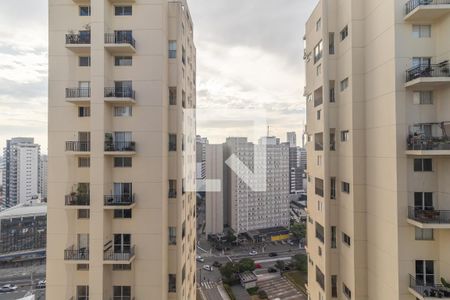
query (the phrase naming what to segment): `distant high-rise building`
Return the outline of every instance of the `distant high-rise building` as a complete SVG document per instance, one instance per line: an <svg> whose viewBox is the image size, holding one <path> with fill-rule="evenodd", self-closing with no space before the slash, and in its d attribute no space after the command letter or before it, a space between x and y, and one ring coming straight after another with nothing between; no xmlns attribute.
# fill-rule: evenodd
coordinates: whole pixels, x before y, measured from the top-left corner
<svg viewBox="0 0 450 300"><path fill-rule="evenodd" d="M223 232L224 224L224 183L223 179L224 169L223 144L208 144L205 146L206 150L206 179L211 181L215 180L220 183L219 186L214 186L217 189L206 191L205 216L205 230L206 234L215 234Z"/></svg>
<svg viewBox="0 0 450 300"><path fill-rule="evenodd" d="M300 151L300 147L289 147L289 166L290 172L289 176L290 180L290 193L292 194L296 194L303 190L303 174L304 170L300 167L300 162L301 156L299 155Z"/></svg>
<svg viewBox="0 0 450 300"><path fill-rule="evenodd" d="M6 146L3 150L3 168L2 172L3 200L3 207L8 208L32 199L32 197L37 196L39 192L40 174L39 170L40 166L40 145L34 143L34 139L18 137L6 141Z"/></svg>
<svg viewBox="0 0 450 300"><path fill-rule="evenodd" d="M207 138L206 137L202 137L198 134L196 137L196 173L197 179L205 179L206 169L205 170L206 156L206 146L209 142Z"/></svg>
<svg viewBox="0 0 450 300"><path fill-rule="evenodd" d="M266 184L266 191L254 191L233 171L228 167L225 168L224 177L225 187L225 196L227 219L228 224L236 233L246 232L259 229L288 226L290 221L289 210L289 145L284 143L280 144L278 138L272 137L264 137L260 139L258 144L249 143L246 137L232 137L227 139L224 145L224 160L226 160L233 154L257 177L261 177L265 172Z"/></svg>
<svg viewBox="0 0 450 300"><path fill-rule="evenodd" d="M287 132L287 142L288 142L290 147L296 147L297 145L297 139L296 132Z"/></svg>
<svg viewBox="0 0 450 300"><path fill-rule="evenodd" d="M48 170L48 159L47 155L42 155L40 156L39 179L39 193L42 200L42 201L46 201L47 199L47 190Z"/></svg>

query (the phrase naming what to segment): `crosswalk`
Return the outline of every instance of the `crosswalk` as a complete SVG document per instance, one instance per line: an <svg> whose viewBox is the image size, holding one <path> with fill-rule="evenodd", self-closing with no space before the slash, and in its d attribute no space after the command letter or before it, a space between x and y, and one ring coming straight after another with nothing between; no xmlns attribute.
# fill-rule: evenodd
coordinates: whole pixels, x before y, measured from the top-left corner
<svg viewBox="0 0 450 300"><path fill-rule="evenodd" d="M215 282L207 281L202 281L201 284L202 288L205 289L213 289L217 287L217 284Z"/></svg>

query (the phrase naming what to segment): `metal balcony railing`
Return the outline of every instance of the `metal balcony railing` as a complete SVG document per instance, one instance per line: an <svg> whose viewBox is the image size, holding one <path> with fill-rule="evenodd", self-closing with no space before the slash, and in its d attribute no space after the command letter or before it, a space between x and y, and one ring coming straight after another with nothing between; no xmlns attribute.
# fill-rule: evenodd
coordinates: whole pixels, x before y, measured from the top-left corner
<svg viewBox="0 0 450 300"><path fill-rule="evenodd" d="M90 249L86 248L75 249L73 245L72 247L68 248L69 249L64 250L64 259L67 260L89 260L89 250Z"/></svg>
<svg viewBox="0 0 450 300"><path fill-rule="evenodd" d="M74 45L79 44L90 44L91 42L91 38L90 34L66 34L66 44L70 45L70 44Z"/></svg>
<svg viewBox="0 0 450 300"><path fill-rule="evenodd" d="M89 152L90 150L90 142L74 141L67 141L66 144L66 151L77 152Z"/></svg>
<svg viewBox="0 0 450 300"><path fill-rule="evenodd" d="M450 70L448 62L443 62L439 64L424 64L416 66L411 68L406 71L406 82L408 82L418 78L422 78L445 77L450 77Z"/></svg>
<svg viewBox="0 0 450 300"><path fill-rule="evenodd" d="M419 208L410 206L408 209L408 218L422 223L433 224L450 224L450 210L437 210L433 208Z"/></svg>
<svg viewBox="0 0 450 300"><path fill-rule="evenodd" d="M450 150L450 139L446 137L436 137L416 136L409 136L407 142L407 149L410 150L422 151L431 150Z"/></svg>
<svg viewBox="0 0 450 300"><path fill-rule="evenodd" d="M133 47L135 48L136 43L135 39L131 36L127 34L113 33L105 33L105 44L129 44Z"/></svg>
<svg viewBox="0 0 450 300"><path fill-rule="evenodd" d="M134 257L135 253L135 245L131 246L127 249L125 249L119 252L115 251L111 241L105 244L104 256L104 260L113 261L128 261Z"/></svg>
<svg viewBox="0 0 450 300"><path fill-rule="evenodd" d="M114 142L106 141L104 145L104 151L109 152L123 152L136 151L136 145L134 141L124 142Z"/></svg>
<svg viewBox="0 0 450 300"><path fill-rule="evenodd" d="M66 88L66 98L87 98L91 96L91 92L90 88Z"/></svg>
<svg viewBox="0 0 450 300"><path fill-rule="evenodd" d="M418 7L421 6L437 5L441 5L450 4L450 0L409 0L405 5L405 14L407 15L412 11Z"/></svg>
<svg viewBox="0 0 450 300"><path fill-rule="evenodd" d="M134 194L130 195L105 195L104 198L104 205L107 206L127 206L132 204L135 203L135 198Z"/></svg>
<svg viewBox="0 0 450 300"><path fill-rule="evenodd" d="M428 298L439 298L450 297L450 289L447 288L440 284L438 284L426 282L425 283L423 279L420 279L416 278L410 274L409 277L409 287L415 291L422 296Z"/></svg>
<svg viewBox="0 0 450 300"><path fill-rule="evenodd" d="M65 198L65 205L68 206L89 206L90 204L90 195L88 194L83 194L71 193L73 194L66 195Z"/></svg>
<svg viewBox="0 0 450 300"><path fill-rule="evenodd" d="M129 88L120 88L112 87L108 87L104 89L104 97L107 98L130 98L135 99L135 92L133 89Z"/></svg>

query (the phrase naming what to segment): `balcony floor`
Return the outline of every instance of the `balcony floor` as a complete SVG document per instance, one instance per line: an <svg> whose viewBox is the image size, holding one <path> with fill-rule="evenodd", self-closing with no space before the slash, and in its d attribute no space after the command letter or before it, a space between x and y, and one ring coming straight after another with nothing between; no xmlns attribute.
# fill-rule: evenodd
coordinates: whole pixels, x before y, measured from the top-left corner
<svg viewBox="0 0 450 300"><path fill-rule="evenodd" d="M439 19L450 12L450 4L444 4L438 5L432 4L434 5L421 5L417 7L404 17L404 22L431 22L435 21Z"/></svg>
<svg viewBox="0 0 450 300"><path fill-rule="evenodd" d="M408 289L411 294L417 299L424 300L433 300L437 299L450 300L450 298L444 296L440 298L434 297L429 297L423 296L416 291L410 287Z"/></svg>
<svg viewBox="0 0 450 300"><path fill-rule="evenodd" d="M103 263L104 264L108 265L119 264L129 264L133 262L135 258L135 255L134 255L128 260L105 260L104 258Z"/></svg>
<svg viewBox="0 0 450 300"><path fill-rule="evenodd" d="M450 156L450 150L408 150L404 153L409 156Z"/></svg>
<svg viewBox="0 0 450 300"><path fill-rule="evenodd" d="M418 228L425 229L450 229L450 223L425 223L418 220L413 220L415 219L408 218L407 221L410 224Z"/></svg>
<svg viewBox="0 0 450 300"><path fill-rule="evenodd" d="M127 43L122 43L118 44L118 43L111 44L107 43L109 44L105 44L105 49L110 53L115 55L120 54L132 54L136 53L136 50L131 44Z"/></svg>
<svg viewBox="0 0 450 300"><path fill-rule="evenodd" d="M420 77L413 80L409 81L405 83L405 88L413 88L416 90L427 90L434 89L446 84L450 84L450 77Z"/></svg>
<svg viewBox="0 0 450 300"><path fill-rule="evenodd" d="M105 102L113 104L125 104L132 105L136 104L136 100L130 97L105 97Z"/></svg>
<svg viewBox="0 0 450 300"><path fill-rule="evenodd" d="M135 207L136 203L131 203L133 204L125 205L104 205L104 209L107 210L114 210L119 209L117 210L126 209L131 209Z"/></svg>
<svg viewBox="0 0 450 300"><path fill-rule="evenodd" d="M90 97L82 97L76 98L78 97L74 97L72 98L66 98L66 102L67 102L78 105L88 105L90 102Z"/></svg>
<svg viewBox="0 0 450 300"><path fill-rule="evenodd" d="M74 52L74 53L81 54L85 54L90 53L91 47L91 45L89 44L66 44L66 48Z"/></svg>

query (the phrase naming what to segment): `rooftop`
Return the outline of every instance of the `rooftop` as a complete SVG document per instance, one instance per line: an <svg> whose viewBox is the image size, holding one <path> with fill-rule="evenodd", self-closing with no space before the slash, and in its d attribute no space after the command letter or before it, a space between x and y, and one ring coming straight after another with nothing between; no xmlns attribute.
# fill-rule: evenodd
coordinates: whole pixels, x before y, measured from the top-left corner
<svg viewBox="0 0 450 300"><path fill-rule="evenodd" d="M39 203L33 202L35 203L28 203L20 204L11 208L4 210L0 212L0 220L3 219L7 219L20 217L37 216L46 215L47 213L47 204L45 203Z"/></svg>

